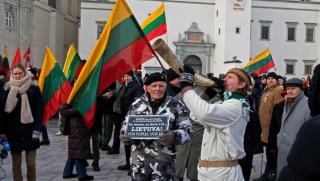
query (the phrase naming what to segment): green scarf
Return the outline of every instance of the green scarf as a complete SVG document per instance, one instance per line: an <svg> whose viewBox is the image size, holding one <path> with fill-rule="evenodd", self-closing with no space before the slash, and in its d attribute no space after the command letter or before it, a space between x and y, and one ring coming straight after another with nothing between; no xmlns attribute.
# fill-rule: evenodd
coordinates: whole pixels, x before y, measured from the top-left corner
<svg viewBox="0 0 320 181"><path fill-rule="evenodd" d="M227 100L232 99L236 99L240 101L242 105L243 108L248 108L249 106L248 102L247 101L246 96L245 96L242 94L238 92L224 92L224 101Z"/></svg>

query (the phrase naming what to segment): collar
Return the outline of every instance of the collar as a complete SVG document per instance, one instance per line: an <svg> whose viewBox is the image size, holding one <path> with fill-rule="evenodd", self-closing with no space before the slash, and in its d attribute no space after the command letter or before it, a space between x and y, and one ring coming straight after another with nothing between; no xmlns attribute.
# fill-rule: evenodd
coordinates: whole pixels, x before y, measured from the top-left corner
<svg viewBox="0 0 320 181"><path fill-rule="evenodd" d="M248 108L249 106L248 102L247 101L246 96L241 93L237 92L224 92L224 101L227 100L232 99L236 99L240 101L242 105L243 108Z"/></svg>

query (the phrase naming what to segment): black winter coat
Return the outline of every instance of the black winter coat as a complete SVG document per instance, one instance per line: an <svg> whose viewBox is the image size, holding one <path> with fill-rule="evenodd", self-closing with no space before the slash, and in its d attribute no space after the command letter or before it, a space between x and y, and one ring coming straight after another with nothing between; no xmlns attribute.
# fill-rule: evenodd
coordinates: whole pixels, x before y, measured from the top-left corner
<svg viewBox="0 0 320 181"><path fill-rule="evenodd" d="M287 158L288 164L282 171L279 176L278 181L320 181L320 169L319 165L320 161L320 155L319 157L320 151L320 115L312 118L305 123L301 128L298 133L295 141Z"/></svg>
<svg viewBox="0 0 320 181"><path fill-rule="evenodd" d="M140 97L144 92L144 91L141 85L136 81L132 81L126 85L125 84L121 86L120 90L118 92L121 94L118 94L116 99L120 99L120 107L121 113L122 115L126 115L128 111L130 106L134 101L135 99Z"/></svg>
<svg viewBox="0 0 320 181"><path fill-rule="evenodd" d="M319 109L320 101L320 65L319 63L315 68L313 74L313 76L310 83L309 91L309 95L308 102L311 114L311 116L315 116L319 114L320 114L320 107Z"/></svg>
<svg viewBox="0 0 320 181"><path fill-rule="evenodd" d="M268 144L269 148L274 149L272 150L277 150L277 136L281 128L282 117L284 106L284 101L283 101L278 104L276 104L273 108L272 116L270 125L269 132Z"/></svg>
<svg viewBox="0 0 320 181"><path fill-rule="evenodd" d="M81 114L76 110L73 108L69 106L63 105L60 110L61 115L65 117L66 119L66 124L69 124L70 128L70 131L68 137L68 156L73 159L88 159L91 157L90 146L90 139L91 133L89 128L85 124Z"/></svg>
<svg viewBox="0 0 320 181"><path fill-rule="evenodd" d="M248 100L250 107L251 111L250 112L250 119L246 127L244 138L244 148L247 155L251 155L261 153L262 151L262 146L260 137L261 133L261 129L260 122L254 97L251 95L248 96Z"/></svg>
<svg viewBox="0 0 320 181"><path fill-rule="evenodd" d="M2 129L0 131L4 133L7 137L12 151L17 151L32 150L36 149L40 147L39 141L33 141L32 138L33 131L40 131L40 127L42 123L43 108L43 104L42 97L39 87L32 84L27 91L28 100L30 105L33 118L35 122L28 124L23 124L20 122L21 106L21 101L20 94L17 95L18 101L15 109L10 113L5 113L4 110L9 90L1 90L0 97L1 97L0 104L1 113L0 124Z"/></svg>

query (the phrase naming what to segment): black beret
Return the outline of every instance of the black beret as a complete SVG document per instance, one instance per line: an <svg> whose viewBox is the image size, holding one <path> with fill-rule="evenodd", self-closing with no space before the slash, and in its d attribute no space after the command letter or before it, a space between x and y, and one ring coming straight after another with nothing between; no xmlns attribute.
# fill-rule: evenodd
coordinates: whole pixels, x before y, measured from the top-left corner
<svg viewBox="0 0 320 181"><path fill-rule="evenodd" d="M296 87L303 88L303 81L301 79L297 78L292 78L288 80L287 80L285 84L285 87Z"/></svg>
<svg viewBox="0 0 320 181"><path fill-rule="evenodd" d="M166 82L166 76L163 74L159 72L155 72L155 73L150 74L147 78L144 83L144 85L149 85L154 82L158 81L162 81Z"/></svg>
<svg viewBox="0 0 320 181"><path fill-rule="evenodd" d="M167 77L167 81L171 81L175 79L180 77L180 75L176 73L173 69L170 68L167 72L166 70Z"/></svg>
<svg viewBox="0 0 320 181"><path fill-rule="evenodd" d="M134 78L134 74L132 70L130 70L130 71L125 74L125 75L129 75Z"/></svg>
<svg viewBox="0 0 320 181"><path fill-rule="evenodd" d="M278 80L279 76L274 72L269 72L266 77L267 78L272 77Z"/></svg>

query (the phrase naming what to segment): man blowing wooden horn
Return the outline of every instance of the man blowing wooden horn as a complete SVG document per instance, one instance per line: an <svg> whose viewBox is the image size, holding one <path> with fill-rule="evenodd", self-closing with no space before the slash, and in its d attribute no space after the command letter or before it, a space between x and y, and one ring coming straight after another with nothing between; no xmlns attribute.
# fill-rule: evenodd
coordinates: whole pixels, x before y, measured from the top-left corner
<svg viewBox="0 0 320 181"><path fill-rule="evenodd" d="M243 143L244 135L246 126L249 119L249 105L246 98L247 92L250 86L250 79L249 74L242 69L237 68L233 68L228 71L224 81L225 92L224 95L224 101L210 104L202 99L193 89L195 71L190 66L184 65L181 75L181 85L184 102L191 111L190 117L195 117L197 122L201 124L205 127L203 138L200 158L198 168L198 179L202 181L222 180L225 181L240 181L244 180L241 169L237 160L242 159L245 155Z"/></svg>

